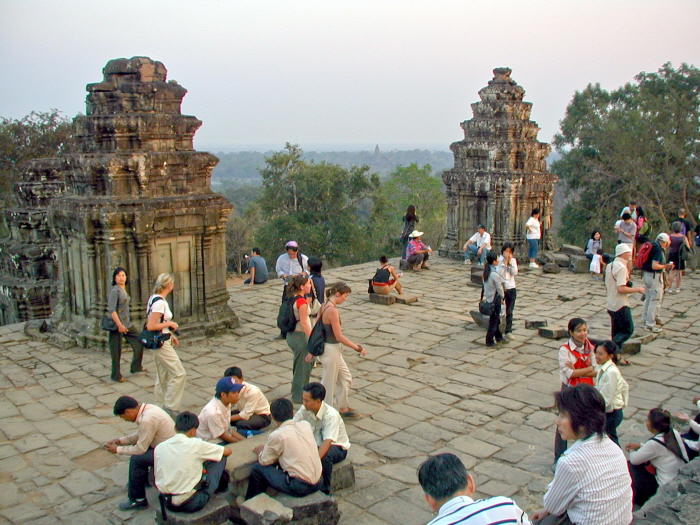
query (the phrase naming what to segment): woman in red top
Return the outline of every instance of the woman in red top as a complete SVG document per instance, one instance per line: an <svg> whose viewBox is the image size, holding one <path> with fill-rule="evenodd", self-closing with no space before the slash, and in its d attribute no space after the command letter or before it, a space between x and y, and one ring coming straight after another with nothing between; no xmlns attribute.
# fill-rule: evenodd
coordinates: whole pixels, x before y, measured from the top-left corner
<svg viewBox="0 0 700 525"><path fill-rule="evenodd" d="M312 367L312 363L305 360L307 353L307 342L312 329L309 314L309 306L305 296L311 292L311 281L307 276L297 275L290 279L287 286L287 294L294 299L293 309L297 324L292 332L287 333L286 341L293 353L292 401L301 405L303 388L308 383Z"/></svg>
<svg viewBox="0 0 700 525"><path fill-rule="evenodd" d="M594 385L595 369L595 346L588 340L588 327L586 321L581 318L572 318L568 324L569 340L559 348L558 358L559 364L559 372L562 390L566 388L582 384ZM555 436L555 464L559 457L567 448L567 442L556 431Z"/></svg>

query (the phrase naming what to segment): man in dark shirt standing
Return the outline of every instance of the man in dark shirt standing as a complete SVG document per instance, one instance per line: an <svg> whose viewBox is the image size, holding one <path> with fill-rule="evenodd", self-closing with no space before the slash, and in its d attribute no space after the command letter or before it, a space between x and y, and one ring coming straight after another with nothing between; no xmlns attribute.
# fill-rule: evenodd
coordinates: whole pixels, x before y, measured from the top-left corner
<svg viewBox="0 0 700 525"><path fill-rule="evenodd" d="M650 331L656 333L661 332L661 328L656 325L656 321L664 292L663 275L663 271L673 269L673 263L666 263L666 256L665 251L670 245L670 239L668 234L662 232L657 235L656 239L652 244L652 249L646 261L642 267L645 290L645 300L644 304L643 317L645 328Z"/></svg>
<svg viewBox="0 0 700 525"><path fill-rule="evenodd" d="M265 283L268 279L268 271L265 259L261 257L261 253L259 248L255 247L252 251L251 257L248 263L249 267L250 278L246 279L243 283L252 285Z"/></svg>

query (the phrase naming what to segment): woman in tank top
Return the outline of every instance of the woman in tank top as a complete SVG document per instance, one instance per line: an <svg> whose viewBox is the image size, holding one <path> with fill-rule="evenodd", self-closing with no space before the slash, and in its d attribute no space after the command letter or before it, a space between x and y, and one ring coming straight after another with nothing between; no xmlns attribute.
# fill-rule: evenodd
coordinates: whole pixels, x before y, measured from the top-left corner
<svg viewBox="0 0 700 525"><path fill-rule="evenodd" d="M352 376L342 354L342 345L350 347L363 357L367 355L366 349L361 345L353 342L343 334L338 306L346 300L351 291L350 287L341 281L329 287L326 291L327 300L319 313L319 322L323 323L326 339L323 353L320 357L323 369L321 382L326 389L326 402L338 410L343 417L352 417L356 415L349 405L349 392L352 381Z"/></svg>
<svg viewBox="0 0 700 525"><path fill-rule="evenodd" d="M301 404L302 400L303 388L309 381L312 364L304 359L308 355L307 348L307 341L312 329L309 314L309 307L306 295L310 293L312 285L311 281L307 276L297 275L290 279L287 286L287 293L293 300L293 311L297 323L293 331L287 333L286 340L293 354L292 376L292 401L297 404Z"/></svg>

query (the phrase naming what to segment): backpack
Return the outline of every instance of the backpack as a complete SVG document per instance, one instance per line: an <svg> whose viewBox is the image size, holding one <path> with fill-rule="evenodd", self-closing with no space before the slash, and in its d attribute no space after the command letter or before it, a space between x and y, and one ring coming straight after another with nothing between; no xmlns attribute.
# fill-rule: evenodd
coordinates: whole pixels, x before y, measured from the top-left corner
<svg viewBox="0 0 700 525"><path fill-rule="evenodd" d="M317 321L313 327L307 343L307 351L312 355L318 357L324 353L327 336L326 330L323 324L322 316L325 311L323 307L319 314Z"/></svg>
<svg viewBox="0 0 700 525"><path fill-rule="evenodd" d="M651 253L653 246L651 242L647 241L641 246L636 255L634 260L634 264L637 269L642 269L647 262Z"/></svg>
<svg viewBox="0 0 700 525"><path fill-rule="evenodd" d="M391 274L389 270L385 267L381 267L376 270L375 274L372 279L372 282L379 283L388 283L391 279Z"/></svg>
<svg viewBox="0 0 700 525"><path fill-rule="evenodd" d="M286 297L282 302L279 308L277 319L277 325L281 332L282 337L286 339L286 335L295 329L297 322L293 309L296 298L295 296L291 297Z"/></svg>

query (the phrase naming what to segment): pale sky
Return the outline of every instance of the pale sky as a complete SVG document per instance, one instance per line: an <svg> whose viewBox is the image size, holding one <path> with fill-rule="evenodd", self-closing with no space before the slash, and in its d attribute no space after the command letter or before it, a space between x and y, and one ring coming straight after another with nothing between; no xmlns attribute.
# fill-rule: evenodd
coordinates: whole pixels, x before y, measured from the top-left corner
<svg viewBox="0 0 700 525"><path fill-rule="evenodd" d="M700 0L478 0L352 0L243 1L231 0L0 0L0 116L18 118L33 110L56 108L71 117L84 110L85 84L102 80L101 69L109 59L142 55L164 62L170 78L189 90L181 109L205 122L196 137L197 149L261 147L281 148L286 140L306 147L380 146L386 148L416 146L446 149L451 142L464 138L458 123L472 117L470 104L478 100L477 91L491 79L493 67L508 66L534 106L532 117L542 128L538 139L550 142L574 92L594 81L611 90L631 80L639 71L656 71L664 62L700 64Z"/></svg>

